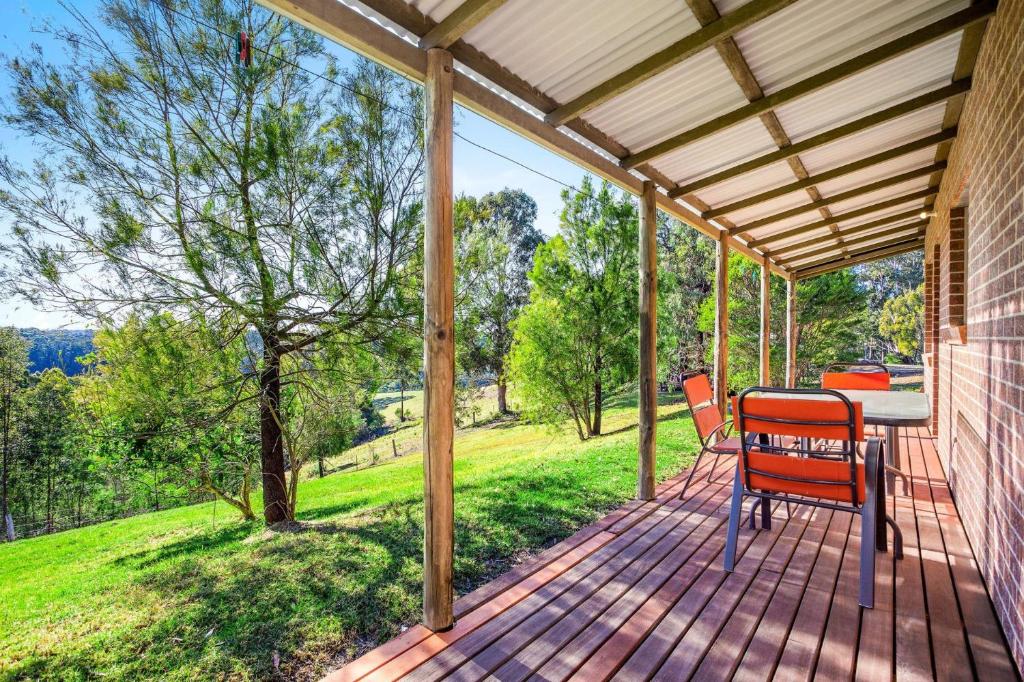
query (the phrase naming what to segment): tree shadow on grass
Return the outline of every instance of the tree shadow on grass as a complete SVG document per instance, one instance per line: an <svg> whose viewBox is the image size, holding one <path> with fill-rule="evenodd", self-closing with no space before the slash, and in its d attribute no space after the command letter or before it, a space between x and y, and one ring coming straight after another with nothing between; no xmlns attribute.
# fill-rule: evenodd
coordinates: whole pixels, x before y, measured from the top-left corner
<svg viewBox="0 0 1024 682"><path fill-rule="evenodd" d="M359 501L306 511L300 532L268 532L240 522L133 554L121 560L132 576L125 592L140 591L162 607L142 622L89 639L79 638L49 659L24 660L15 677L91 677L101 673L125 678L198 679L222 678L311 679L400 633L400 626L418 621L421 605L422 557L422 499L411 497L355 517L336 518L359 507ZM456 486L455 566L456 590L465 594L510 568L525 551L538 551L566 537L630 497L635 483L634 459L611 446L582 455L544 461L529 467L510 467ZM280 668L274 668L275 652L280 655Z"/></svg>

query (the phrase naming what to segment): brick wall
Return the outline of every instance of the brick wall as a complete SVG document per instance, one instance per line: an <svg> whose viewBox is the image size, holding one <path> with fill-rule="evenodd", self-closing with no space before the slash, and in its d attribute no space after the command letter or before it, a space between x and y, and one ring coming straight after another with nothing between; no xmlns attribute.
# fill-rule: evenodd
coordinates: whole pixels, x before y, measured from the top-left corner
<svg viewBox="0 0 1024 682"><path fill-rule="evenodd" d="M937 299L929 305L928 322L940 326L927 339L935 353L926 386L934 395L938 421L936 431L938 446L956 502L1018 666L1024 667L1024 219L1021 214L1024 183L1024 0L1002 0L994 17L990 20L974 73L974 87L968 97L927 236L926 275L934 280ZM949 342L948 325L958 323L958 317L965 318L967 339L964 345ZM956 281L965 263L956 263L966 247L966 282ZM955 207L966 199L966 221L957 218Z"/></svg>

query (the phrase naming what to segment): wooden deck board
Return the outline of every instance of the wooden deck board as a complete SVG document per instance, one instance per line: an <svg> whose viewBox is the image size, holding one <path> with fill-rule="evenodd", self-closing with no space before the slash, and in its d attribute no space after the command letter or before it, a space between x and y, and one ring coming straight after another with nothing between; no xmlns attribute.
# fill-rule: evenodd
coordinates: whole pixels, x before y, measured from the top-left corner
<svg viewBox="0 0 1024 682"><path fill-rule="evenodd" d="M628 504L455 602L456 626L446 633L433 633L418 625L329 676L329 680L556 680L719 679L752 680L785 679L1018 679L930 438L924 430L909 429L903 440L903 465L913 480L909 497L899 487L888 499L888 508L903 530L906 559L896 562L892 553L876 555L876 609L864 610L857 603L860 521L848 513L799 507L789 520L783 507L774 508L772 531L741 530L736 573L724 574L721 566L733 461L722 461L715 483L697 476L684 501L676 499L687 471L658 486L654 502Z"/></svg>

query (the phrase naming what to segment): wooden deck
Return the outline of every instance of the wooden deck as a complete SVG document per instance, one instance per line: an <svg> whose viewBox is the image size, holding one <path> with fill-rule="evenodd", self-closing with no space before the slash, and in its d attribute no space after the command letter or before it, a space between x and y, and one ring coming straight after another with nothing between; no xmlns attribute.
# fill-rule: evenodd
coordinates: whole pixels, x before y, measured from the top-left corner
<svg viewBox="0 0 1024 682"><path fill-rule="evenodd" d="M695 481L684 503L677 499L683 475L661 485L655 502L631 503L456 602L457 625L449 632L435 634L418 625L331 675L328 680L458 679L537 680L677 680L854 679L1018 679L929 437L912 429L903 440L904 469L913 477L912 496L892 495L888 506L905 534L905 560L894 561L892 554L878 555L878 586L874 610L861 609L857 602L859 527L848 513L802 508L788 522L784 509L776 509L772 531L742 531L737 571L730 575L721 571L732 461L721 463L719 482Z"/></svg>

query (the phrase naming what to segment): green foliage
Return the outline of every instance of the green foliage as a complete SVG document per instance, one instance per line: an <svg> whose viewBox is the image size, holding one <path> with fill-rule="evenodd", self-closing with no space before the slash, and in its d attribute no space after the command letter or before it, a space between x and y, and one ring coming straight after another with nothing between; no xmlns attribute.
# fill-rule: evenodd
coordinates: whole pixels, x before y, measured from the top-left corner
<svg viewBox="0 0 1024 682"><path fill-rule="evenodd" d="M10 510L11 475L15 462L15 453L20 440L24 420L22 413L24 387L28 376L28 342L12 327L0 327L0 523L3 527L2 534L8 540L14 540L13 523L9 516Z"/></svg>
<svg viewBox="0 0 1024 682"><path fill-rule="evenodd" d="M616 197L606 181L597 189L587 177L579 192L564 191L559 235L537 248L530 278L533 285L531 300L517 320L510 362L512 382L530 418L551 423L571 416L581 440L602 433L601 415L604 402L636 380L638 303L637 260L638 219L635 205L629 196Z"/></svg>
<svg viewBox="0 0 1024 682"><path fill-rule="evenodd" d="M363 60L341 73L319 36L247 0L177 3L173 14L146 0L101 0L102 28L70 4L71 26L47 28L55 42L74 50L66 65L53 65L41 50L5 64L12 91L4 123L42 149L37 165L23 169L7 158L0 160L0 211L14 226L17 261L0 279L5 291L103 321L131 312L144 317L167 310L178 319L207 319L225 347L245 328L258 334L263 352L251 364L259 383L260 426L266 521L285 521L293 510L286 500L290 435L280 405L281 392L311 369L306 352L328 341L358 349L390 338L396 326L414 327L420 300L404 282L416 281L422 217L421 184L423 161L419 87L382 67ZM230 58L233 33L244 29L260 49L252 68L240 69ZM322 63L326 79L308 69ZM102 267L103 277L80 277Z"/></svg>
<svg viewBox="0 0 1024 682"><path fill-rule="evenodd" d="M658 335L660 368L665 376L677 377L685 372L709 370L707 356L713 337L713 323L710 331L702 321L702 306L712 291L714 279L715 245L712 240L691 227L673 219L663 221L659 226L659 263L658 300L659 318Z"/></svg>
<svg viewBox="0 0 1024 682"><path fill-rule="evenodd" d="M918 287L886 301L881 311L878 330L881 336L892 343L900 355L913 361L919 358L922 350L923 332L924 299L923 284Z"/></svg>
<svg viewBox="0 0 1024 682"><path fill-rule="evenodd" d="M820 372L830 363L855 361L861 357L864 341L870 333L869 312L867 306L867 296L853 270L845 269L801 281L797 287L797 342L798 346L797 367L797 383L818 384Z"/></svg>
<svg viewBox="0 0 1024 682"><path fill-rule="evenodd" d="M259 453L252 433L255 428L257 388L243 370L254 363L244 336L229 337L228 333L199 318L184 323L165 313L143 319L132 315L121 326L108 325L96 334L90 372L82 381L77 393L91 423L85 445L98 459L120 469L135 469L148 474L150 497L131 501L135 507L148 503L159 509L161 496L188 499L190 492L214 493L237 507L246 518L252 515L249 492L254 483L254 468L258 470Z"/></svg>
<svg viewBox="0 0 1024 682"><path fill-rule="evenodd" d="M512 323L529 299L530 284L528 277L533 265L533 255L544 238L535 226L537 207L532 198L523 191L507 189L488 194L477 201L471 197L460 197L455 206L459 258L456 267L459 279L459 294L457 302L457 336L459 368L469 377L484 373L494 376L498 384L498 410L505 413L506 360L512 344ZM470 397L467 404L475 404Z"/></svg>
<svg viewBox="0 0 1024 682"><path fill-rule="evenodd" d="M760 350L761 266L740 253L731 252L729 262L729 389L737 391L760 383ZM786 288L785 281L773 275L770 279L771 316L770 321L770 380L773 385L783 385L785 380L785 304ZM702 302L698 328L708 339L714 339L715 297L710 293ZM705 349L704 361L709 367L713 360L713 348L709 342Z"/></svg>
<svg viewBox="0 0 1024 682"><path fill-rule="evenodd" d="M893 336L881 331L883 310L887 302L905 295L923 284L923 252L913 252L876 261L855 267L854 271L867 294L869 316L868 339L874 353L899 362L898 355L904 355L903 359L918 363L922 360L919 350L906 353L899 349ZM905 344L904 348L911 347Z"/></svg>

